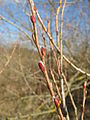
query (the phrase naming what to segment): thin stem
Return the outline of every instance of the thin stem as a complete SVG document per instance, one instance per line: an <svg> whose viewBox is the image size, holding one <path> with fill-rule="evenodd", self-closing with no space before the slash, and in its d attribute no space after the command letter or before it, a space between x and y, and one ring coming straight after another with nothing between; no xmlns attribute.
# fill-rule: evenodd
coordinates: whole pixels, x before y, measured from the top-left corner
<svg viewBox="0 0 90 120"><path fill-rule="evenodd" d="M57 85L57 81L56 83L55 77L52 70L50 68L50 72L55 86L59 97L60 99L61 97L58 86Z"/></svg>
<svg viewBox="0 0 90 120"><path fill-rule="evenodd" d="M36 22L32 24L34 25L33 26L35 38L36 41L35 44L38 50L39 55L44 64L44 70L45 68L44 74L47 84L49 90L52 97L55 96L52 85L49 79L49 78L46 67L45 63L45 59L43 59L43 57L41 53L40 47L38 43L38 38L36 26ZM29 0L30 5L31 9L32 15L35 16L34 8L34 4L33 0ZM59 115L61 119L62 120L63 120L63 117L60 107L57 107L57 110ZM47 30L46 29L46 31L47 31Z"/></svg>
<svg viewBox="0 0 90 120"><path fill-rule="evenodd" d="M26 30L24 30L13 22L4 17L5 16L0 15L0 18L5 21L7 22L16 28L20 31L24 33L30 40L32 40L30 36L29 36L27 32L24 31Z"/></svg>
<svg viewBox="0 0 90 120"><path fill-rule="evenodd" d="M56 20L56 33L57 45L59 48L59 36L58 23L58 17L60 9L62 4L62 0L60 0L60 2L59 6L56 10L56 18L55 16Z"/></svg>
<svg viewBox="0 0 90 120"><path fill-rule="evenodd" d="M37 10L36 13L36 14L41 25L43 29L46 33L49 39L52 43L53 45L60 54L60 50L55 43L51 35L47 30L38 12ZM88 75L86 76L90 77L90 73L88 73L84 71L75 65L64 55L63 56L63 57L68 64L69 64L76 70L83 74Z"/></svg>
<svg viewBox="0 0 90 120"><path fill-rule="evenodd" d="M38 41L38 37L37 30L36 23L37 22L33 23L34 34L35 40L34 42L37 48L40 58L42 59L42 56L40 48ZM30 5L32 14L35 18L34 4L33 0L29 0Z"/></svg>
<svg viewBox="0 0 90 120"><path fill-rule="evenodd" d="M18 44L17 40L12 51L10 56L8 60L4 65L2 69L0 71L0 75L3 73L10 62L13 57L14 54Z"/></svg>
<svg viewBox="0 0 90 120"><path fill-rule="evenodd" d="M61 80L61 93L63 105L64 109L65 107L65 101L64 88L62 75L63 71L63 47L62 40L62 36L63 22L63 15L66 2L66 0L64 2L64 3L61 14L61 21L60 34L60 51L61 49L60 53L61 55L60 66L61 78L60 82Z"/></svg>
<svg viewBox="0 0 90 120"><path fill-rule="evenodd" d="M81 120L85 119L84 118L85 105L86 95L86 86L87 82L85 81L83 84L83 104L82 109Z"/></svg>
<svg viewBox="0 0 90 120"><path fill-rule="evenodd" d="M61 14L61 21L60 34L60 46L61 52L60 50L61 56L61 61L60 68L62 74L63 71L63 50L62 39L62 35L63 23L63 15L66 3L66 0L64 0L64 3Z"/></svg>
<svg viewBox="0 0 90 120"><path fill-rule="evenodd" d="M76 106L73 98L69 88L68 85L66 78L63 72L62 76L63 74L63 78L67 88L71 101L74 109L76 120L78 120L77 109L77 107Z"/></svg>

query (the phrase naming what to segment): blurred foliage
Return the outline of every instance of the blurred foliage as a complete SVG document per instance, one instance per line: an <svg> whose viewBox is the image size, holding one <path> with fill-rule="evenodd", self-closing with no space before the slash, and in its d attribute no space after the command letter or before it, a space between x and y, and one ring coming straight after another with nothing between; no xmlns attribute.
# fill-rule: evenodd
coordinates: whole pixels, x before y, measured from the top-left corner
<svg viewBox="0 0 90 120"><path fill-rule="evenodd" d="M24 46L18 45L15 54L14 52L14 56L10 62L10 63L3 73L0 76L0 115L1 115L3 119L7 116L11 118L16 118L17 115L17 119L21 119L21 120L25 119L29 116L30 116L32 120L46 120L51 119L53 120L58 119L55 111L56 111L52 99L49 94L46 84L45 80L41 71L39 70L38 63L39 60L38 53L32 49L32 50L25 48ZM72 83L71 84L70 88L73 94L77 106L79 111L79 116L80 114L82 104L82 84L86 77L80 74L74 78ZM12 47L8 48L2 45L1 47L0 45L0 71L7 60L13 48L13 44ZM76 73L76 71L71 68L66 62L64 62L65 72L64 70L65 73L69 84L70 81ZM89 91L90 84L89 86L90 83L88 83L87 90L86 110L85 116L88 118L89 116L89 102L90 90ZM71 118L73 118L73 112L72 113L71 110L72 107L72 112L73 110L72 106L71 104L69 96L68 98L68 94L66 91L67 96L66 99L68 108L70 108L69 110L70 112ZM24 75L23 77L23 74L20 68L20 63L21 65L22 64ZM79 85L77 86L81 88L80 91L76 86L78 81ZM25 81L25 79L28 81L29 85L29 88L27 85ZM57 71L56 66L53 66L57 73ZM82 54L80 52L76 58ZM21 63L19 62L20 56L21 58ZM88 65L87 68L87 72L89 68L89 66ZM57 82L59 86L59 81L57 81ZM54 64L54 60L53 58L53 62ZM83 62L86 64L88 63Z"/></svg>

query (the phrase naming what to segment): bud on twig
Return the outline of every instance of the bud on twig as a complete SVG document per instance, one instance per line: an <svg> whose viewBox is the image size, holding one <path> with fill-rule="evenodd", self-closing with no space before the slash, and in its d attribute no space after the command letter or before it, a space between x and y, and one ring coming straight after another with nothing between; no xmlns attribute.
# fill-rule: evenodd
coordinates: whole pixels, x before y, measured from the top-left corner
<svg viewBox="0 0 90 120"><path fill-rule="evenodd" d="M34 6L34 10L36 13L37 10L35 4Z"/></svg>
<svg viewBox="0 0 90 120"><path fill-rule="evenodd" d="M45 70L44 63L41 61L40 60L38 64L42 72L46 71Z"/></svg>
<svg viewBox="0 0 90 120"><path fill-rule="evenodd" d="M85 91L86 92L85 88L86 90L86 87L87 82L86 80L83 84L83 104L82 109L81 120L83 120L84 116L85 109L85 105L86 95Z"/></svg>
<svg viewBox="0 0 90 120"><path fill-rule="evenodd" d="M59 102L58 98L55 97L54 101L57 108L58 106L59 108Z"/></svg>
<svg viewBox="0 0 90 120"><path fill-rule="evenodd" d="M82 107L82 111L84 114L84 107Z"/></svg>
<svg viewBox="0 0 90 120"><path fill-rule="evenodd" d="M57 97L53 96L54 102L57 108L60 106L61 102L60 100L59 102L59 99Z"/></svg>
<svg viewBox="0 0 90 120"><path fill-rule="evenodd" d="M35 20L36 21L34 16L32 16L34 15L30 16L30 18L33 24L34 22L35 24Z"/></svg>
<svg viewBox="0 0 90 120"><path fill-rule="evenodd" d="M83 89L87 88L86 87L86 80L83 84Z"/></svg>
<svg viewBox="0 0 90 120"><path fill-rule="evenodd" d="M44 57L45 57L46 53L46 49L43 47L41 47L41 52Z"/></svg>

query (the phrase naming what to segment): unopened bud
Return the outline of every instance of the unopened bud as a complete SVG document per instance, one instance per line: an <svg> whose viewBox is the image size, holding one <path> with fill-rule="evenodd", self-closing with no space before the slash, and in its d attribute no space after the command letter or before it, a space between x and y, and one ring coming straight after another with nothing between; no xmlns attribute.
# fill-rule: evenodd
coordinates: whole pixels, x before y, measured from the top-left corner
<svg viewBox="0 0 90 120"><path fill-rule="evenodd" d="M40 60L38 64L42 72L46 71L45 70L44 63L41 61Z"/></svg>
<svg viewBox="0 0 90 120"><path fill-rule="evenodd" d="M41 52L44 57L45 57L46 53L46 49L43 47L41 47Z"/></svg>
<svg viewBox="0 0 90 120"><path fill-rule="evenodd" d="M34 22L35 24L35 20L36 21L34 16L32 16L34 15L30 16L30 18L33 24Z"/></svg>
<svg viewBox="0 0 90 120"><path fill-rule="evenodd" d="M83 89L85 89L86 85L86 80L83 84Z"/></svg>
<svg viewBox="0 0 90 120"><path fill-rule="evenodd" d="M36 13L37 10L35 4L34 6L34 10Z"/></svg>
<svg viewBox="0 0 90 120"><path fill-rule="evenodd" d="M84 107L82 107L82 111L84 114Z"/></svg>
<svg viewBox="0 0 90 120"><path fill-rule="evenodd" d="M60 104L59 99L56 97L54 98L54 102L57 108L58 106L59 108Z"/></svg>

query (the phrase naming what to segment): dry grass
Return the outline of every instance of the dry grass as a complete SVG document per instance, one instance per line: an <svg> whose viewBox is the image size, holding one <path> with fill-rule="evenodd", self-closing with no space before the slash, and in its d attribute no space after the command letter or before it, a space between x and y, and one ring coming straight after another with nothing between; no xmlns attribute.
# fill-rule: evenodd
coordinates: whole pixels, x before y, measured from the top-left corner
<svg viewBox="0 0 90 120"><path fill-rule="evenodd" d="M39 60L37 52L32 51L34 50L29 50L25 48L20 48L20 50L22 65L24 73L24 77L20 68L19 59L19 47L21 46L18 46L14 55L10 63L5 70L0 76L0 114L2 117L2 119L5 119L6 116L9 116L11 118L16 118L19 120L26 120L26 119L28 116L28 114L31 118L31 120L46 120L51 119L53 120L58 119L55 110L56 112L52 99L49 94L47 86L44 78L41 72L38 67L38 60ZM7 60L12 50L12 48L8 49L4 47L0 47L0 69L1 69ZM74 90L73 94L77 106L78 105L79 106L78 111L79 109L79 116L80 116L82 100L83 99L79 96L82 96L82 88L79 92L81 94L76 94L78 93L78 90ZM89 102L90 91L88 90L86 105L86 110L85 117L89 120ZM67 108L72 108L72 111L74 110L73 109L70 102L70 100L67 92L67 97L66 101L68 106L71 106ZM66 75L69 80L71 78L71 74L75 74L75 72L70 71L67 65L68 73L69 76ZM75 84L73 82L71 89L72 92ZM73 115L73 111L72 113L69 109L69 111L72 119ZM29 88L26 83L24 79L26 79L29 85ZM78 78L79 80L79 75L76 79Z"/></svg>

